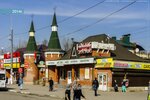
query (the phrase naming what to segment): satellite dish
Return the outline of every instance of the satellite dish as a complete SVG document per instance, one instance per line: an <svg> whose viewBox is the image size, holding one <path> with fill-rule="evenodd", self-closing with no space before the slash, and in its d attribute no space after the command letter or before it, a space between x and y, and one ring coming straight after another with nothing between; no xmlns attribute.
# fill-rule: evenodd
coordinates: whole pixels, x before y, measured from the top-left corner
<svg viewBox="0 0 150 100"><path fill-rule="evenodd" d="M135 51L136 53L139 52L139 48L136 48Z"/></svg>

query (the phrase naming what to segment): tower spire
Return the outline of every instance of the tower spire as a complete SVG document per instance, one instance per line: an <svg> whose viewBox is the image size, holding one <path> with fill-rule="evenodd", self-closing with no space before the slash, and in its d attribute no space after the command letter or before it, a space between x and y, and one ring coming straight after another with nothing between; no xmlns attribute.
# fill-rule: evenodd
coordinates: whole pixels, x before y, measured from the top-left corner
<svg viewBox="0 0 150 100"><path fill-rule="evenodd" d="M59 39L57 31L57 27L58 27L56 18L56 14L54 11L53 19L51 27L52 27L52 30L50 38L48 45L48 49L53 50L61 50L60 42Z"/></svg>
<svg viewBox="0 0 150 100"><path fill-rule="evenodd" d="M34 35L35 33L33 20L32 19L30 28L29 33L29 38L28 43L26 49L27 52L32 52L37 51L37 47L36 42Z"/></svg>

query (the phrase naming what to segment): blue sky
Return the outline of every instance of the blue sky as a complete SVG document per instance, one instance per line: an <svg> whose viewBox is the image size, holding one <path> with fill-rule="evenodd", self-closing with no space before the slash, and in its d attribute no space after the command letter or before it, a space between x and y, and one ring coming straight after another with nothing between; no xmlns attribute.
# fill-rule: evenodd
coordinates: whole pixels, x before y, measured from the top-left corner
<svg viewBox="0 0 150 100"><path fill-rule="evenodd" d="M32 19L31 15L34 15L33 19L36 33L35 32L35 36L37 44L41 44L44 39L49 40L51 32L51 27L52 19L54 11L54 8L56 8L56 12L58 24L58 32L60 39L62 48L63 46L63 41L67 40L73 37L75 41L81 41L87 37L93 35L105 33L111 37L116 36L119 40L123 34L131 33L131 42L135 42L139 44L144 47L148 51L150 51L150 42L149 44L150 38L150 0L137 0L137 2L122 10L112 15L96 24L93 25L91 24L101 19L129 4L135 0L106 0L102 3L80 14L65 21L63 20L76 14L104 0L0 0L0 9L21 9L25 12L22 14L10 14L6 14L0 13L0 47L9 50L10 46L9 36L11 23L14 31L14 46L16 46L20 43L28 40L28 33L30 25ZM88 25L92 26L77 32L73 32L83 27Z"/></svg>

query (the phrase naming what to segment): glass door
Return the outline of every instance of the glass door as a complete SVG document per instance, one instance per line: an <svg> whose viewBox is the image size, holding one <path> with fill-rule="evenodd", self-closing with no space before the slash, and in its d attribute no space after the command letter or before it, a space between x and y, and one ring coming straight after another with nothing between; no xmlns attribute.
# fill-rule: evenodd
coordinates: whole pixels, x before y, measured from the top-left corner
<svg viewBox="0 0 150 100"><path fill-rule="evenodd" d="M107 91L107 74L105 73L102 73L98 74L99 87L99 90L106 91Z"/></svg>

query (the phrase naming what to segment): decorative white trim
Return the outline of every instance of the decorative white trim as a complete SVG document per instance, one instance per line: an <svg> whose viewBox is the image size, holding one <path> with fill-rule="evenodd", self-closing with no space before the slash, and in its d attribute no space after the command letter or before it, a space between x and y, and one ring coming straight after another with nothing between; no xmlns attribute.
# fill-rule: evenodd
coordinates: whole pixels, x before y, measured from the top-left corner
<svg viewBox="0 0 150 100"><path fill-rule="evenodd" d="M24 59L26 56L30 56L28 57L33 56L34 56L33 52L32 54L24 54Z"/></svg>
<svg viewBox="0 0 150 100"><path fill-rule="evenodd" d="M50 54L64 54L64 52L45 52L45 55Z"/></svg>
<svg viewBox="0 0 150 100"><path fill-rule="evenodd" d="M52 31L57 31L57 27L56 26L52 26Z"/></svg>
<svg viewBox="0 0 150 100"><path fill-rule="evenodd" d="M35 33L33 32L29 32L29 36L34 36Z"/></svg>

